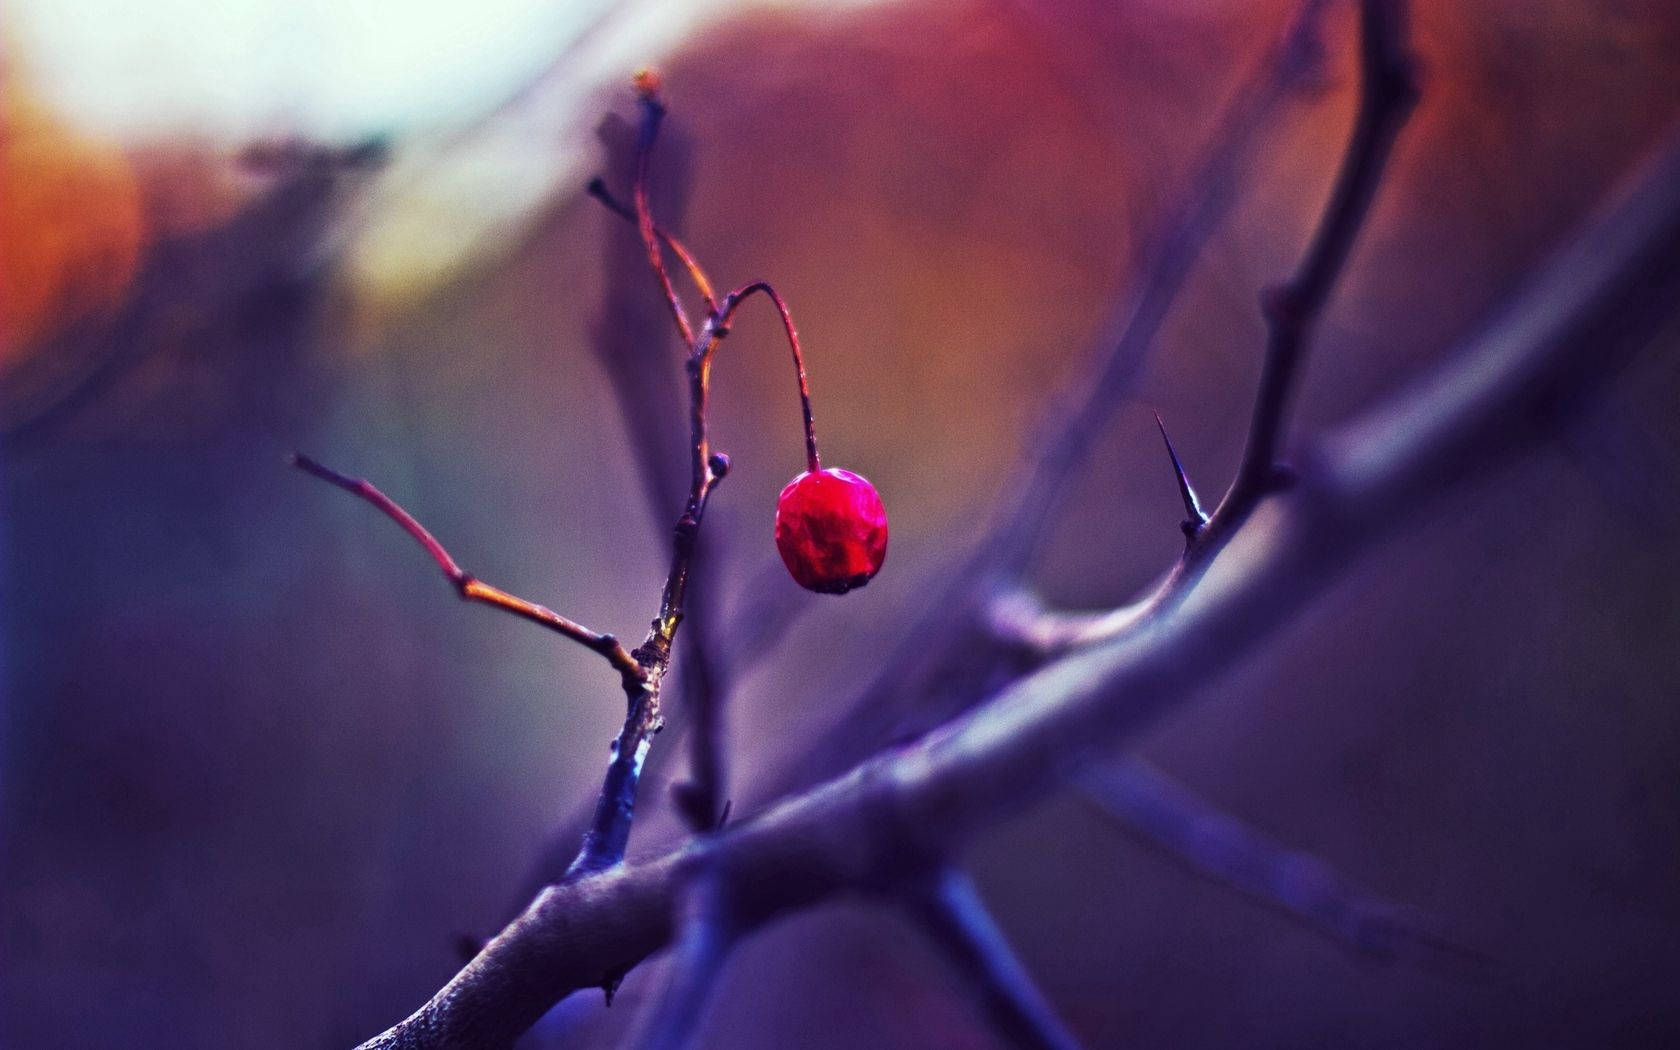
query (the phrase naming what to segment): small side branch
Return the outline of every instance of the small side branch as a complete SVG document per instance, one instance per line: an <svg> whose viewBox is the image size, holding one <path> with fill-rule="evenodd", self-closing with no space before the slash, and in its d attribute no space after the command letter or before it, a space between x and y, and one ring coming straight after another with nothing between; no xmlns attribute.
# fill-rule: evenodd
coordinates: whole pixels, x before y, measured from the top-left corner
<svg viewBox="0 0 1680 1050"><path fill-rule="evenodd" d="M395 522L419 543L437 565L462 599L494 607L550 629L604 656L619 673L629 688L641 682L644 670L613 635L594 631L553 611L478 580L460 566L435 537L406 510L368 481L345 476L302 454L293 454L292 462L297 468L338 487L369 503Z"/></svg>
<svg viewBox="0 0 1680 1050"><path fill-rule="evenodd" d="M1090 767L1079 779L1084 792L1097 808L1127 831L1183 862L1194 872L1271 907L1354 951L1385 960L1438 964L1482 960L1478 954L1435 931L1434 923L1416 909L1390 901L1351 883L1318 858L1290 848L1211 805L1139 758Z"/></svg>
<svg viewBox="0 0 1680 1050"><path fill-rule="evenodd" d="M1262 304L1269 331L1265 359L1248 438L1236 478L1220 509L1238 516L1277 485L1277 459L1287 421L1287 411L1305 349L1368 214L1396 138L1419 97L1414 65L1408 50L1405 0L1360 0L1360 100L1353 130L1329 200L1298 268L1288 281L1263 293Z"/></svg>
<svg viewBox="0 0 1680 1050"><path fill-rule="evenodd" d="M1024 1050L1079 1050L1080 1044L1055 1014L986 908L969 876L954 868L942 867L912 885L904 897L905 906L976 1000L987 1022L1011 1045Z"/></svg>

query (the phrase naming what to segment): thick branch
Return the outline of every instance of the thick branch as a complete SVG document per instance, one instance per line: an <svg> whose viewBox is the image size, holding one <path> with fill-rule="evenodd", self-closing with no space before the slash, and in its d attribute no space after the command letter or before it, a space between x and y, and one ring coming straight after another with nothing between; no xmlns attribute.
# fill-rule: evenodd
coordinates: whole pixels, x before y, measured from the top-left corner
<svg viewBox="0 0 1680 1050"><path fill-rule="evenodd" d="M969 876L953 868L942 868L913 883L905 898L905 905L976 1000L984 1019L1018 1050L1079 1050L1079 1043L1054 1012L986 908Z"/></svg>
<svg viewBox="0 0 1680 1050"><path fill-rule="evenodd" d="M1680 280L1680 148L1670 147L1636 191L1559 253L1487 332L1422 386L1325 440L1303 462L1300 482L1276 500L1276 512L1243 531L1238 558L1145 632L1071 654L1018 681L983 706L907 750L882 756L715 837L702 849L727 868L746 908L736 917L744 929L859 886L878 885L909 835L925 846L945 848L1038 798L1091 758L1094 750L1137 735L1190 690L1215 678L1285 623L1364 550L1449 487L1524 448L1582 402L1581 387L1606 378L1613 360L1645 343L1655 322L1671 315ZM560 997L625 971L669 939L681 854L550 889L415 1015L367 1045L374 1047L504 1047Z"/></svg>

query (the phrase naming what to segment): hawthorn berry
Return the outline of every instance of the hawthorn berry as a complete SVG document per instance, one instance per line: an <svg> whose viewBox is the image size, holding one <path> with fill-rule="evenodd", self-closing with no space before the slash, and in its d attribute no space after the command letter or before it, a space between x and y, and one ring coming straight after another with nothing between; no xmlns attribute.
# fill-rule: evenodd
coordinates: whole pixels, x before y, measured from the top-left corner
<svg viewBox="0 0 1680 1050"><path fill-rule="evenodd" d="M797 583L814 592L840 594L864 585L878 572L885 558L888 538L888 523L883 504L874 486L864 477L844 469L831 468L802 472L784 487L778 499L775 520L775 542L785 565Z"/></svg>

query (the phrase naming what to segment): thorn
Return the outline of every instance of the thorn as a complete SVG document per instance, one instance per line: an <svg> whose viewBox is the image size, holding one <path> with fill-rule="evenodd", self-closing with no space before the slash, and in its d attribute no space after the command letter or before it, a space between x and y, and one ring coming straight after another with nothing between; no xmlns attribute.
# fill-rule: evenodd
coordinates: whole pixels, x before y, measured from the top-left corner
<svg viewBox="0 0 1680 1050"><path fill-rule="evenodd" d="M732 799L726 799L723 805L716 825L716 829L721 830L726 824L731 814L732 806Z"/></svg>
<svg viewBox="0 0 1680 1050"><path fill-rule="evenodd" d="M601 986L604 997L605 1005L610 1008L613 1004L614 998L624 979L625 974L618 974L607 979Z"/></svg>
<svg viewBox="0 0 1680 1050"><path fill-rule="evenodd" d="M1160 415L1156 412L1155 417L1173 467L1180 492L1188 516L1182 526L1187 539L1193 539L1207 522L1207 515L1203 510L1171 441Z"/></svg>

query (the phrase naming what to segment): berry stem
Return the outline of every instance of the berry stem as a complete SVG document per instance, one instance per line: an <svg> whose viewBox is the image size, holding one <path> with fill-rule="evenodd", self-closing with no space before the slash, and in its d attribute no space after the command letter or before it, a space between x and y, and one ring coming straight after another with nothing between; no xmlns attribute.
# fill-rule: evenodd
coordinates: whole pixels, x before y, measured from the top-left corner
<svg viewBox="0 0 1680 1050"><path fill-rule="evenodd" d="M719 312L719 326L726 331L730 316L743 301L755 292L763 293L773 302L780 316L790 347L799 389L805 438L808 472L817 473L821 468L808 380L797 330L786 302L768 282L758 281L739 288L725 296Z"/></svg>

